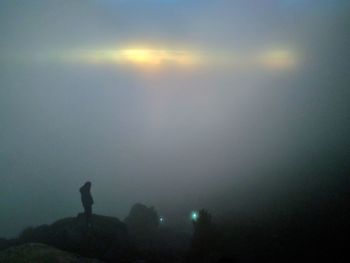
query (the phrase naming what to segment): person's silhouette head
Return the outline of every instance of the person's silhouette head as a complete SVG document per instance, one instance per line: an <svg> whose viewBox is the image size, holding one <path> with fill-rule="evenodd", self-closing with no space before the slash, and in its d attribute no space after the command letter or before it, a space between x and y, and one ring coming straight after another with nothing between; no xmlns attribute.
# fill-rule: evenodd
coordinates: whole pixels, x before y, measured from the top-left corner
<svg viewBox="0 0 350 263"><path fill-rule="evenodd" d="M92 182L88 181L84 184L84 188L86 188L90 189L91 187L91 183Z"/></svg>

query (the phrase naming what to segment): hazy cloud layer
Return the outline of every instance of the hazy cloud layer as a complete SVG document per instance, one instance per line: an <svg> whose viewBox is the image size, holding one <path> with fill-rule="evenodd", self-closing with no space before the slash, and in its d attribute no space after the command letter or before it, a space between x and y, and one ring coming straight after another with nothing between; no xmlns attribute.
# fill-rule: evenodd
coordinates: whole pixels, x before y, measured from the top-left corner
<svg viewBox="0 0 350 263"><path fill-rule="evenodd" d="M0 1L0 236L13 236L25 226L48 223L61 217L75 215L81 210L78 189L87 179L92 181L96 213L124 217L133 203L139 201L154 205L163 214L183 216L193 208L208 207L219 215L231 210L237 214L261 212L266 207L282 205L305 198L326 202L332 194L345 190L349 155L349 46L350 6L344 1L272 1L213 1L151 0L37 1ZM209 58L207 64L189 69L170 64L155 70L148 70L148 65L129 65L106 63L69 62L57 59L57 54L79 50L99 50L129 46L194 50ZM253 67L248 59L252 54L276 49L291 50L298 60L295 67L282 70ZM217 62L213 57L234 62L237 55L247 65L238 68Z"/></svg>

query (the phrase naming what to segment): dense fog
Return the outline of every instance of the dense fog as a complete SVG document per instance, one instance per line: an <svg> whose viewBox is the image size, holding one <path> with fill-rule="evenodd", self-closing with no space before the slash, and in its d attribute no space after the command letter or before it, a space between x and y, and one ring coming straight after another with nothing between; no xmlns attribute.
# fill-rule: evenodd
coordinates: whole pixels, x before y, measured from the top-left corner
<svg viewBox="0 0 350 263"><path fill-rule="evenodd" d="M348 1L312 0L221 1L171 0L9 1L0 1L0 237L14 237L26 226L43 224L82 212L78 187L91 180L95 213L125 218L134 203L141 202L154 207L172 223L186 223L191 209L207 208L218 218L250 218L292 213L296 209L307 209L310 213L331 207L341 200L349 188L350 104L349 76L350 8Z"/></svg>

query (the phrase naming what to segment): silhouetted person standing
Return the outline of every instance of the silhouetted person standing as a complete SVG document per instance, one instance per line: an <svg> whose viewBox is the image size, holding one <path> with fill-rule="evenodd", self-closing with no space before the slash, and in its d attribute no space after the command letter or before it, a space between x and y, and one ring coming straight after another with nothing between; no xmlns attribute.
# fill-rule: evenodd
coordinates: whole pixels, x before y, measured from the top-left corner
<svg viewBox="0 0 350 263"><path fill-rule="evenodd" d="M80 189L82 205L83 205L87 224L88 226L91 225L92 207L92 206L94 202L90 191L91 187L91 182L86 182Z"/></svg>

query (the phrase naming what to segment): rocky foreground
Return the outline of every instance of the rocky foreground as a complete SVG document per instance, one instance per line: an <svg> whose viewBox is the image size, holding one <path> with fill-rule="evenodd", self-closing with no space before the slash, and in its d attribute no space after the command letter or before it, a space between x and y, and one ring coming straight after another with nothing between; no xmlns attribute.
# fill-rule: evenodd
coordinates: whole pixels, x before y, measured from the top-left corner
<svg viewBox="0 0 350 263"><path fill-rule="evenodd" d="M9 248L0 252L0 262L9 263L21 263L25 262L48 263L100 263L103 262L95 259L87 258L82 257L75 254L63 251L44 244L38 243L27 243L25 244Z"/></svg>
<svg viewBox="0 0 350 263"><path fill-rule="evenodd" d="M156 213L151 209L145 209L142 207L136 206L142 213L138 213L135 220L131 214L125 223L116 218L112 217L94 214L91 218L91 224L87 225L86 219L83 214L78 214L77 217L70 217L59 220L50 225L43 225L36 227L29 227L23 230L21 234L16 239L0 239L0 262L24 262L28 263L55 262L117 262L121 263L132 262L150 262L154 263L159 262L179 262L183 256L188 243L189 237L173 233L165 228L158 228L158 217L152 216L147 216L148 212ZM155 221L152 225L152 220Z"/></svg>
<svg viewBox="0 0 350 263"><path fill-rule="evenodd" d="M41 243L61 250L71 252L86 257L97 258L107 260L113 260L117 258L121 260L125 257L129 258L129 251L132 247L129 240L127 228L125 224L116 218L99 215L93 215L91 221L91 226L87 226L85 218L83 214L79 214L77 217L65 218L57 221L50 225L42 225L38 227L25 229L20 235L18 239L13 242L10 246L28 243Z"/></svg>

